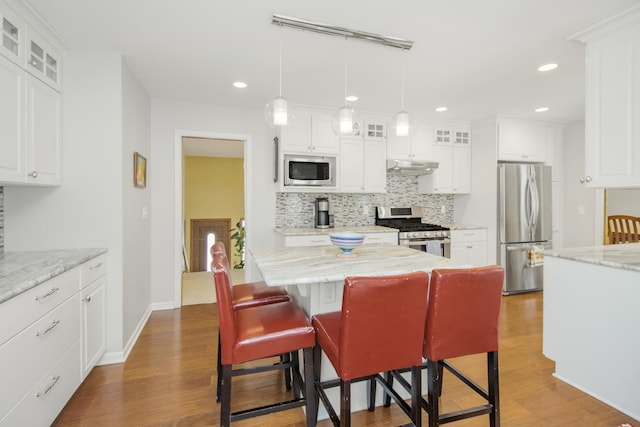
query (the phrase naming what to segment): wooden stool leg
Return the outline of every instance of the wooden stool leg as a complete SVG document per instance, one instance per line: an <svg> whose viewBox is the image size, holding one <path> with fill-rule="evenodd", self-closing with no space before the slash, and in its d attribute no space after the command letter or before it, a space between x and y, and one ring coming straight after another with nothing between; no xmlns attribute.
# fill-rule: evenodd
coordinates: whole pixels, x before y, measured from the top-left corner
<svg viewBox="0 0 640 427"><path fill-rule="evenodd" d="M287 353L287 355L290 360L290 367L284 371L290 373L294 371L296 372L300 372L299 367L299 356L298 351L293 351L295 352ZM300 384L295 379L293 382L293 389L294 399L300 399L301 393Z"/></svg>
<svg viewBox="0 0 640 427"><path fill-rule="evenodd" d="M376 385L376 381L375 378L370 378L372 379L367 380L368 390L367 398L368 406L368 411L373 412L375 408Z"/></svg>
<svg viewBox="0 0 640 427"><path fill-rule="evenodd" d="M340 411L340 427L350 427L351 415L351 381L344 381L340 380L340 392L341 396Z"/></svg>
<svg viewBox="0 0 640 427"><path fill-rule="evenodd" d="M422 413L421 402L422 398L421 393L422 386L421 381L421 366L414 366L411 368L412 378L412 384L411 395L412 399L411 405L412 419L415 427L421 427L422 417Z"/></svg>
<svg viewBox="0 0 640 427"><path fill-rule="evenodd" d="M322 348L316 341L316 345L313 349L313 384L314 390L313 397L314 401L313 408L315 409L314 418L314 426L317 422L317 418L319 405L319 400L320 396L318 391L316 391L316 387L320 387L322 354Z"/></svg>
<svg viewBox="0 0 640 427"><path fill-rule="evenodd" d="M386 407L390 407L391 401L391 395L389 394L383 389L383 406ZM391 389L393 386L394 378L390 371L388 371L384 373L384 377L385 381L387 381Z"/></svg>
<svg viewBox="0 0 640 427"><path fill-rule="evenodd" d="M289 391L291 390L291 372L292 372L291 368L288 368L284 370L284 377L286 390ZM291 362L291 355L290 353L287 353L280 355L280 362L283 363L287 363Z"/></svg>
<svg viewBox="0 0 640 427"><path fill-rule="evenodd" d="M439 397L437 388L438 374L438 363L430 360L427 363L428 400L427 404L428 408L428 413L429 427L437 427L439 424Z"/></svg>
<svg viewBox="0 0 640 427"><path fill-rule="evenodd" d="M221 370L222 377L221 384L221 396L220 419L220 427L229 427L231 422L231 391L232 369L232 365L222 365Z"/></svg>
<svg viewBox="0 0 640 427"><path fill-rule="evenodd" d="M306 417L307 427L312 427L316 425L317 421L318 406L319 404L317 395L315 391L314 368L313 360L314 362L313 347L303 349L304 365L305 391L306 407Z"/></svg>
<svg viewBox="0 0 640 427"><path fill-rule="evenodd" d="M490 427L499 427L500 425L499 381L498 366L498 351L487 353L488 379L488 388L489 402L493 407L490 416Z"/></svg>
<svg viewBox="0 0 640 427"><path fill-rule="evenodd" d="M218 335L217 358L217 383L216 398L216 402L219 403L220 401L220 397L222 381L221 362L221 346L220 333L218 329Z"/></svg>

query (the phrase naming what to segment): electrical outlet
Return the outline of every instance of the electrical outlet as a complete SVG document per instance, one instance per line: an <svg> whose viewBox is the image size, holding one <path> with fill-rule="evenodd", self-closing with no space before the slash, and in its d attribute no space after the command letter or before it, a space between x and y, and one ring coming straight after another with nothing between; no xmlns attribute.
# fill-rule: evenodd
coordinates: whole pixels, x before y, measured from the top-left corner
<svg viewBox="0 0 640 427"><path fill-rule="evenodd" d="M335 302L336 298L336 292L335 283L326 283L328 284L323 284L322 287L324 291L324 303L330 303Z"/></svg>
<svg viewBox="0 0 640 427"><path fill-rule="evenodd" d="M369 213L369 209L368 205L363 205L362 214L364 215L368 215Z"/></svg>
<svg viewBox="0 0 640 427"><path fill-rule="evenodd" d="M446 207L447 206L443 205L441 207L441 213L444 214L446 213Z"/></svg>

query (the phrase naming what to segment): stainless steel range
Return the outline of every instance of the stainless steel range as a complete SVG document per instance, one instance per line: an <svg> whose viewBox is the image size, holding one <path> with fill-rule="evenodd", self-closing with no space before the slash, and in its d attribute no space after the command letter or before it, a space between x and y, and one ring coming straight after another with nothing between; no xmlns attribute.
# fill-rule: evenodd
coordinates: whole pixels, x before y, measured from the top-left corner
<svg viewBox="0 0 640 427"><path fill-rule="evenodd" d="M412 248L450 258L450 232L449 228L434 224L424 223L422 221L423 212L421 206L415 206L411 207L377 207L375 224L381 226L399 229L399 245L408 246Z"/></svg>

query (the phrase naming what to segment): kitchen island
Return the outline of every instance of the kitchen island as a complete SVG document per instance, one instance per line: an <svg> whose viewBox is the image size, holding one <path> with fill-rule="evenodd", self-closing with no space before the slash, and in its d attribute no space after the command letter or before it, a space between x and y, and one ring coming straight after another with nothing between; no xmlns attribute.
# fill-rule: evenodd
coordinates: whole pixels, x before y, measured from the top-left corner
<svg viewBox="0 0 640 427"><path fill-rule="evenodd" d="M640 301L640 244L614 245L553 250L545 253L543 308L543 354L557 363L554 376L636 419L640 420L640 389L638 385L640 373L640 319L638 308Z"/></svg>
<svg viewBox="0 0 640 427"><path fill-rule="evenodd" d="M457 266L449 259L401 246L385 244L366 244L354 249L354 258L338 258L339 250L336 246L291 247L249 250L267 285L272 286L286 286L290 294L303 308L310 317L316 314L341 310L344 278L348 276L366 276L393 275L419 271L429 272L435 268L452 268ZM352 411L364 410L367 406L366 382L352 384L351 399ZM328 359L323 355L321 379L338 378ZM334 407L339 407L339 388L334 388L326 391ZM327 417L324 407L320 405L319 418L323 419ZM381 405L381 391L378 387L376 405ZM400 394L406 399L410 396L402 391ZM426 382L426 371L423 371L423 382Z"/></svg>

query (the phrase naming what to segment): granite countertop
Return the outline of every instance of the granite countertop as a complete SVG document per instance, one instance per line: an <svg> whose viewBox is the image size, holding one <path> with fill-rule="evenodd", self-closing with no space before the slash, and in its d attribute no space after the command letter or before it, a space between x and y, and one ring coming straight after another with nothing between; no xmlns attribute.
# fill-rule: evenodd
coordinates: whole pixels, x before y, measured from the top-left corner
<svg viewBox="0 0 640 427"><path fill-rule="evenodd" d="M106 252L106 249L96 248L86 249L11 252L0 253L0 303L5 301L38 285L75 267Z"/></svg>
<svg viewBox="0 0 640 427"><path fill-rule="evenodd" d="M600 246L571 248L549 250L545 250L545 256L548 256L601 265L615 268L640 271L640 243L632 243L628 244L621 244Z"/></svg>
<svg viewBox="0 0 640 427"><path fill-rule="evenodd" d="M285 236L323 235L336 232L346 232L371 233L398 232L398 230L393 228L371 225L367 226L345 226L322 229L311 227L277 227L273 230Z"/></svg>
<svg viewBox="0 0 640 427"><path fill-rule="evenodd" d="M453 264L450 259L401 246L377 244L361 245L354 250L355 258L338 258L339 249L334 246L291 247L277 248L256 248L249 251L268 286L282 286L343 281L345 277L358 275L365 276L387 275L402 274L415 271L429 272L435 268L442 268L465 267L461 265Z"/></svg>
<svg viewBox="0 0 640 427"><path fill-rule="evenodd" d="M470 225L462 224L450 223L446 223L444 224L440 224L445 227L450 228L450 230L463 230L482 229L486 229L489 227L485 226Z"/></svg>

